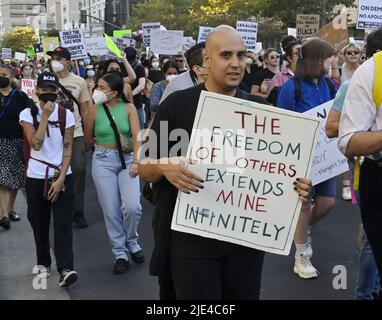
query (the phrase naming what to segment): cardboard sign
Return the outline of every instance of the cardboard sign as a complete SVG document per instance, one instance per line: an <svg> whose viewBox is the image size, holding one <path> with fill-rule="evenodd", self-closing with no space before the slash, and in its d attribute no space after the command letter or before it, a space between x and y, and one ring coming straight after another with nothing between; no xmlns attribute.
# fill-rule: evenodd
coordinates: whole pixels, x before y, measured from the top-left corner
<svg viewBox="0 0 382 320"><path fill-rule="evenodd" d="M372 29L377 29L382 26L382 2L374 0L359 0L358 8L357 25L357 29L365 29L363 30Z"/></svg>
<svg viewBox="0 0 382 320"><path fill-rule="evenodd" d="M214 28L210 27L204 27L200 26L199 29L198 43L205 41L206 41L208 34L214 30Z"/></svg>
<svg viewBox="0 0 382 320"><path fill-rule="evenodd" d="M15 58L13 59L20 61L21 61L21 62L26 60L26 54L24 53L19 52L15 52Z"/></svg>
<svg viewBox="0 0 382 320"><path fill-rule="evenodd" d="M45 57L48 58L50 57L46 54L46 52L51 51L60 46L60 41L58 37L46 37L42 39L43 51L45 53Z"/></svg>
<svg viewBox="0 0 382 320"><path fill-rule="evenodd" d="M29 79L21 79L21 90L25 93L26 93L29 98L31 98L33 97L33 93L35 88L37 84L37 80Z"/></svg>
<svg viewBox="0 0 382 320"><path fill-rule="evenodd" d="M75 60L88 58L87 54L85 37L84 36L83 31L79 29L75 29L71 30L65 31L60 31L61 46L66 48L70 51L72 60Z"/></svg>
<svg viewBox="0 0 382 320"><path fill-rule="evenodd" d="M143 45L146 47L151 47L151 35L152 31L156 30L160 30L161 23L159 22L154 22L152 23L143 23L142 25L143 41Z"/></svg>
<svg viewBox="0 0 382 320"><path fill-rule="evenodd" d="M87 51L90 55L95 56L106 56L108 53L106 42L104 37L93 37L91 38L87 38L85 39L86 43Z"/></svg>
<svg viewBox="0 0 382 320"><path fill-rule="evenodd" d="M113 37L120 39L122 39L125 35L130 36L132 35L132 30L128 29L129 30L114 30L113 33Z"/></svg>
<svg viewBox="0 0 382 320"><path fill-rule="evenodd" d="M310 110L304 113L322 120L320 134L317 144L310 177L314 186L320 183L337 176L349 170L349 168L346 157L339 151L337 144L338 138L328 138L325 132L325 128L328 116L333 104L333 100L328 102Z"/></svg>
<svg viewBox="0 0 382 320"><path fill-rule="evenodd" d="M236 25L236 29L240 34L245 44L247 50L254 50L256 49L256 45L258 28L258 23L256 22L244 21L237 21Z"/></svg>
<svg viewBox="0 0 382 320"><path fill-rule="evenodd" d="M288 255L292 242L301 207L301 203L292 183L299 177L309 177L315 149L320 130L320 120L306 115L275 108L223 95L202 91L199 102L188 150L187 157L198 162L187 167L204 180L204 188L197 193L187 194L179 191L174 211L171 228L178 231L229 242L277 254Z"/></svg>
<svg viewBox="0 0 382 320"><path fill-rule="evenodd" d="M296 19L297 39L303 39L311 37L314 34L319 30L320 24L320 16L318 15L306 14L297 14Z"/></svg>
<svg viewBox="0 0 382 320"><path fill-rule="evenodd" d="M165 31L161 30L152 30L151 35L151 43L150 47L152 52L156 54L171 55L175 55L183 51L184 35L184 31L169 30Z"/></svg>
<svg viewBox="0 0 382 320"><path fill-rule="evenodd" d="M10 48L2 48L1 55L2 53L2 59L12 59L12 49Z"/></svg>
<svg viewBox="0 0 382 320"><path fill-rule="evenodd" d="M312 36L317 37L325 40L329 42L334 46L335 52L337 52L345 47L349 42L349 36L347 26L347 14L340 14L331 22L325 26Z"/></svg>

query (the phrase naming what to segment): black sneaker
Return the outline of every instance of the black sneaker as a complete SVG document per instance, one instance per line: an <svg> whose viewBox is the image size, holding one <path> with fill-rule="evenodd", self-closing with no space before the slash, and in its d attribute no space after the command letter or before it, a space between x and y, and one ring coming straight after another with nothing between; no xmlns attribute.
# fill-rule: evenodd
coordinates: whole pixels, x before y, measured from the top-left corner
<svg viewBox="0 0 382 320"><path fill-rule="evenodd" d="M78 280L78 275L76 271L70 270L63 270L61 273L59 283L59 285L61 288L70 286L72 284L76 281Z"/></svg>
<svg viewBox="0 0 382 320"><path fill-rule="evenodd" d="M144 250L141 250L135 253L130 253L131 255L132 260L136 263L139 264L143 263L145 261L145 257L143 251Z"/></svg>
<svg viewBox="0 0 382 320"><path fill-rule="evenodd" d="M73 219L75 226L75 227L81 229L89 227L84 217L84 213L81 211L76 211L74 214Z"/></svg>
<svg viewBox="0 0 382 320"><path fill-rule="evenodd" d="M129 267L129 262L127 260L123 259L117 259L117 260L114 265L113 269L113 273L118 275L121 274L125 273Z"/></svg>
<svg viewBox="0 0 382 320"><path fill-rule="evenodd" d="M7 217L2 217L4 218L0 219L0 226L4 228L5 230L9 230L11 228L10 219Z"/></svg>
<svg viewBox="0 0 382 320"><path fill-rule="evenodd" d="M9 217L10 221L15 222L16 222L21 220L19 215L15 212L13 210L9 212Z"/></svg>

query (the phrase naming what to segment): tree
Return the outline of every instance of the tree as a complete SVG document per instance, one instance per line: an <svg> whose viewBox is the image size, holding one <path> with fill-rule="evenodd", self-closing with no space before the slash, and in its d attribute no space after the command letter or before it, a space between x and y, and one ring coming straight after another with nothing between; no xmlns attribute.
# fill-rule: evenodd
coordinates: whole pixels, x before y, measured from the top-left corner
<svg viewBox="0 0 382 320"><path fill-rule="evenodd" d="M258 3L259 4L258 8L262 16L277 18L283 22L285 28L290 27L294 27L296 23L296 14L319 14L321 17L321 26L323 26L334 18L338 14L333 12L334 7L340 4L340 3L348 7L354 6L355 0L287 0L289 1L281 0L259 0Z"/></svg>
<svg viewBox="0 0 382 320"><path fill-rule="evenodd" d="M33 29L29 27L16 27L4 36L3 47L11 48L15 52L26 52L28 48L32 48L38 39L38 38Z"/></svg>

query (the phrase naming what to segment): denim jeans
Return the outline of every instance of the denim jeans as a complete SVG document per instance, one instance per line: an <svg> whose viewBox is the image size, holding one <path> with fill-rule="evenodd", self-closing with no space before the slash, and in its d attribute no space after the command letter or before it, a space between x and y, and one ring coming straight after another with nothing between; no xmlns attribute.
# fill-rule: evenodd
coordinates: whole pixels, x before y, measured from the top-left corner
<svg viewBox="0 0 382 320"><path fill-rule="evenodd" d="M122 259L128 260L128 253L135 253L142 250L138 243L138 234L137 230L142 214L142 208L140 202L140 186L139 177L131 178L129 175L129 169L133 160L133 154L124 154L127 169L123 170L117 150L113 149L96 146L93 156L92 165L92 174L97 192L99 202L102 208L107 232L112 245L112 250L116 260L121 258Z"/></svg>
<svg viewBox="0 0 382 320"><path fill-rule="evenodd" d="M138 108L137 110L139 118L140 128L141 130L145 128L146 118L145 109L144 111L144 106L141 107L143 108Z"/></svg>
<svg viewBox="0 0 382 320"><path fill-rule="evenodd" d="M360 254L359 259L359 266L358 281L356 291L356 300L373 300L374 298L372 294L378 291L380 287L379 280L379 275L377 267L375 262L374 255L370 246L369 241L365 238Z"/></svg>

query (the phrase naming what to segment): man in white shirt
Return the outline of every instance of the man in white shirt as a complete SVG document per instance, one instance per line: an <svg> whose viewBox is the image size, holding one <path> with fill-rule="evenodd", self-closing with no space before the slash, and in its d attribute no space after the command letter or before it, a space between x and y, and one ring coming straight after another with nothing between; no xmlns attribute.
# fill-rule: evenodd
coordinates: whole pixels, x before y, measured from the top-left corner
<svg viewBox="0 0 382 320"><path fill-rule="evenodd" d="M162 103L171 93L189 88L201 83L204 83L207 79L208 73L207 69L203 65L203 53L205 46L205 42L202 42L192 47L187 51L185 55L187 60L187 63L190 69L189 71L184 72L170 81L165 90L161 98L160 103Z"/></svg>
<svg viewBox="0 0 382 320"><path fill-rule="evenodd" d="M340 121L338 146L340 150L348 157L361 156L366 156L361 168L359 186L361 215L366 234L371 246L380 274L382 274L382 168L382 105L377 105L373 98L373 88L376 75L382 73L382 67L376 71L377 60L382 59L382 53L374 54L376 52L382 51L382 28L371 33L367 38L366 53L369 60L363 63L356 71L353 76L346 96L343 110Z"/></svg>

